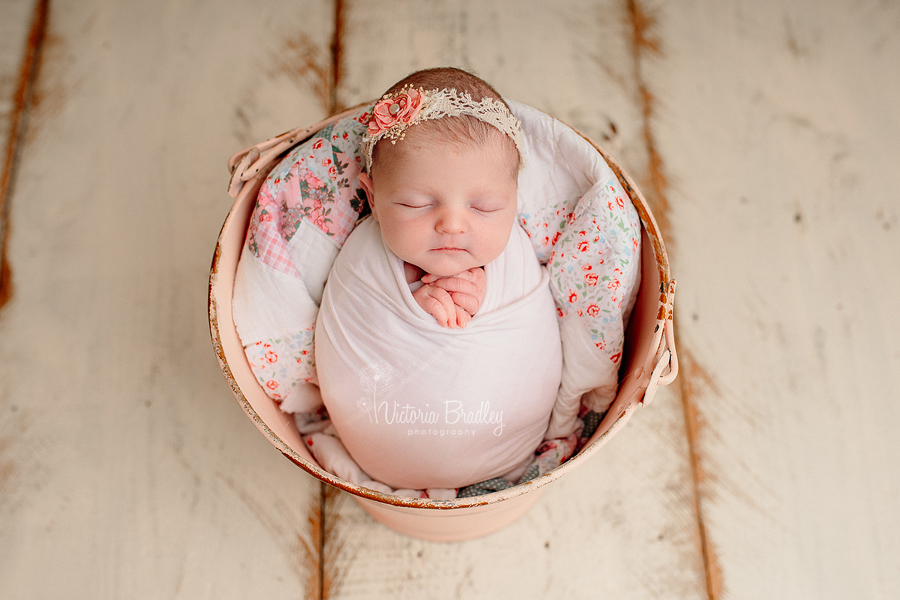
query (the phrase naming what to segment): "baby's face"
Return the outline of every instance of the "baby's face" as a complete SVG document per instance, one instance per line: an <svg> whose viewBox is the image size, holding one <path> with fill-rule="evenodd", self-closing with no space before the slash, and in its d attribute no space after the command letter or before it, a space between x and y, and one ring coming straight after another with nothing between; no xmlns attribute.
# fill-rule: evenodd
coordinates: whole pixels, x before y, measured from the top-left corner
<svg viewBox="0 0 900 600"><path fill-rule="evenodd" d="M379 161L371 177L363 173L359 178L369 198L374 218L379 222L385 242L399 258L433 275L448 276L487 264L499 256L507 245L516 214L517 177L510 165L509 150L501 141L485 146L474 144L464 145L438 140L417 138L412 127L407 136L391 149L390 161Z"/></svg>

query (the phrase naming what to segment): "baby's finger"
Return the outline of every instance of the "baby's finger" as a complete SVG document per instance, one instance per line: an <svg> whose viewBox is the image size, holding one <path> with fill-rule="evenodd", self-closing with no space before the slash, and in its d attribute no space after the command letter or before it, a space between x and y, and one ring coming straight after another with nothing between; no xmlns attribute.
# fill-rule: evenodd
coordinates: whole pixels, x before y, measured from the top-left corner
<svg viewBox="0 0 900 600"><path fill-rule="evenodd" d="M476 280L476 276L473 271L481 270L483 274L483 270L478 267L452 275L446 276L441 276L427 273L419 279L425 283L432 283L440 279L457 277L463 279L474 282Z"/></svg>
<svg viewBox="0 0 900 600"><path fill-rule="evenodd" d="M460 328L465 328L470 321L472 317L462 308L456 305L455 309L457 324Z"/></svg>
<svg viewBox="0 0 900 600"><path fill-rule="evenodd" d="M440 301L435 298L430 294L429 286L423 286L413 293L414 298L421 308L431 315L443 326L449 326L449 315L454 313L448 313Z"/></svg>
<svg viewBox="0 0 900 600"><path fill-rule="evenodd" d="M458 276L453 276L439 279L430 284L434 286L439 287L451 293L458 292L467 294L476 295L477 291L476 285L472 282Z"/></svg>
<svg viewBox="0 0 900 600"><path fill-rule="evenodd" d="M427 273L420 279L425 283L432 283L439 279L453 277L457 277L476 283L485 279L484 269L480 267L474 267L474 268L449 276L441 276Z"/></svg>
<svg viewBox="0 0 900 600"><path fill-rule="evenodd" d="M473 283L478 291L477 291L476 295L483 295L486 288L486 276L483 268L473 268L466 272L468 276L467 278Z"/></svg>
<svg viewBox="0 0 900 600"><path fill-rule="evenodd" d="M472 295L464 293L457 292L450 294L452 299L456 306L461 308L471 316L473 316L478 310L480 306L476 297Z"/></svg>
<svg viewBox="0 0 900 600"><path fill-rule="evenodd" d="M436 317L442 326L448 326L452 328L456 328L456 320L454 317L456 311L454 303L449 293L443 289L429 285L423 287L430 298L440 306L440 311L444 318L439 318L432 312Z"/></svg>
<svg viewBox="0 0 900 600"><path fill-rule="evenodd" d="M446 327L450 326L450 321L449 316L441 303L434 298L429 296L426 300L426 306L427 304L426 312L434 316L440 325Z"/></svg>

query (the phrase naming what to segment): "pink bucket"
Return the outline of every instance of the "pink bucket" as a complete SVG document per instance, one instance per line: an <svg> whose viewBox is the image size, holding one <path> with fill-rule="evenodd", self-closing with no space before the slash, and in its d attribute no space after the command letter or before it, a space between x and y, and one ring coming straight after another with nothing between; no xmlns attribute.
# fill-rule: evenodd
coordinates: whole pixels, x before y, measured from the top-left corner
<svg viewBox="0 0 900 600"><path fill-rule="evenodd" d="M266 395L251 372L232 318L232 296L236 269L259 188L270 170L286 152L322 128L357 111L357 107L311 126L291 131L238 153L228 162L233 174L228 192L236 199L222 227L211 266L209 284L209 318L212 341L221 370L234 395L247 415L272 444L289 459L313 477L347 492L375 519L401 533L428 540L453 541L483 536L503 528L525 513L539 498L545 487L586 460L623 427L638 406L649 404L658 386L670 383L675 379L678 369L672 320L675 282L670 276L668 261L661 234L646 202L631 179L608 154L587 137L582 135L608 163L628 194L642 221L642 280L636 305L628 324L617 398L589 442L578 454L554 470L526 483L483 496L445 500L410 498L380 493L348 482L322 469L306 448L290 415L282 413L277 404Z"/></svg>

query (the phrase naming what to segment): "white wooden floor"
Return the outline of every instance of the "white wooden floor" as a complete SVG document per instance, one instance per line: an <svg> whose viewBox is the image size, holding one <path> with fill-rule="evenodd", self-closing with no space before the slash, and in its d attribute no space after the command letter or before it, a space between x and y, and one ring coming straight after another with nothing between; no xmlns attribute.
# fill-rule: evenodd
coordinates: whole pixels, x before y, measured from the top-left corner
<svg viewBox="0 0 900 600"><path fill-rule="evenodd" d="M3 281L0 304L0 598L465 598L894 599L900 597L900 324L900 3L871 0L701 0L431 1L419 0L138 1L0 0L0 245L10 277ZM217 368L206 323L207 275L216 237L228 209L226 160L232 151L377 95L412 69L439 65L473 68L508 96L531 104L572 124L607 146L637 179L664 229L678 289L676 308L682 375L596 456L553 486L527 517L495 535L467 543L435 544L404 538L369 519L348 496L323 487L272 449L235 403Z"/></svg>

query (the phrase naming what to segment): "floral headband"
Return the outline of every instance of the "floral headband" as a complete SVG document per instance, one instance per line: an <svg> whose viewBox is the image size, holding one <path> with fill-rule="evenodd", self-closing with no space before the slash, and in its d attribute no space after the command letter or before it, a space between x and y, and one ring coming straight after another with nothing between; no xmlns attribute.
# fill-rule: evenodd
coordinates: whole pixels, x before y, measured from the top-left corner
<svg viewBox="0 0 900 600"><path fill-rule="evenodd" d="M512 114L503 102L485 96L481 101L475 102L468 92L459 93L454 89L438 89L426 91L420 88L404 87L400 92L390 95L386 94L381 100L377 102L368 117L367 130L364 136L364 147L367 171L371 171L373 150L378 141L385 137L390 137L392 145L405 137L406 129L425 120L434 120L449 116L471 116L494 127L512 139L516 146L521 159L524 158L524 143L518 120Z"/></svg>

